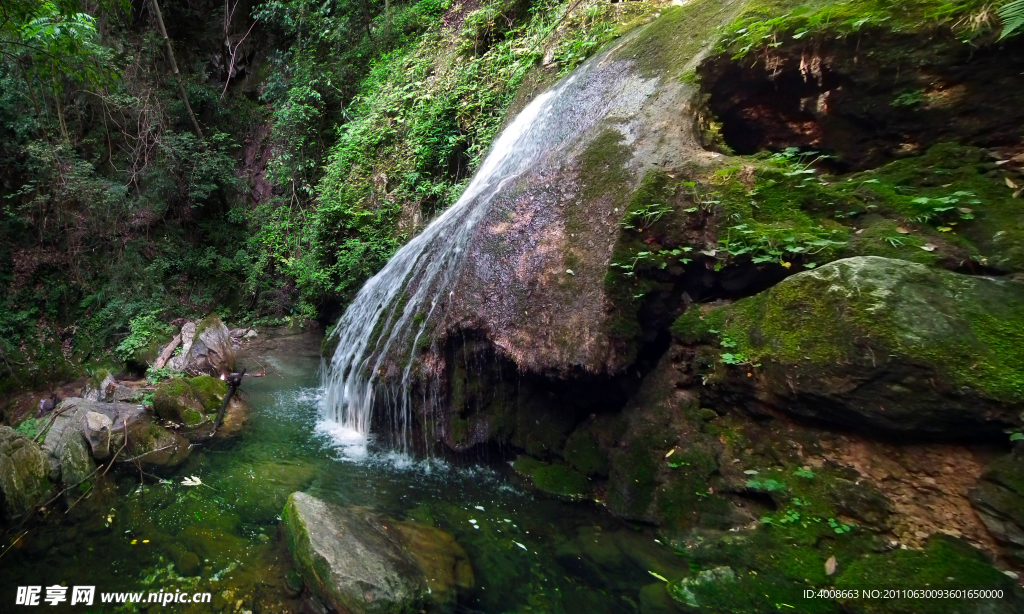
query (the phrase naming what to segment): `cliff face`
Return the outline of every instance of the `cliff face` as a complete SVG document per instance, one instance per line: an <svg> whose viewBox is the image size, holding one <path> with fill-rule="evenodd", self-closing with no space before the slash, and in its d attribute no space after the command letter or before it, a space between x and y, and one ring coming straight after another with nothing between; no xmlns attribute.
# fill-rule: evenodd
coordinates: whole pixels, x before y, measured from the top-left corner
<svg viewBox="0 0 1024 614"><path fill-rule="evenodd" d="M863 554L831 539L859 526L881 550L895 546L945 548L927 540L935 532L960 536L1012 562L1019 555L1004 522L1013 515L991 503L1008 497L992 476L973 496L992 534L978 521L968 497L989 458L1006 452L1006 430L1020 429L1021 363L1008 348L1020 345L1021 293L1016 237L1024 216L1017 205L1024 157L1018 135L1010 128L1024 102L1012 87L986 93L983 81L1002 83L1022 67L1020 43L996 43L992 34L974 33L977 54L961 55L964 30L844 5L843 11L866 10L863 31L844 21L822 25L827 5L762 14L740 2L705 0L667 9L652 23L613 43L575 74L574 106L563 111L564 122L585 126L574 139L552 142L544 160L508 184L476 229L457 280L443 297L444 313L414 355L415 386L432 390L418 411L434 438L456 451L500 440L523 452L515 469L537 487L564 496L595 496L622 517L659 524L680 545L760 519L776 528L748 536L776 555L801 515L828 522L824 533L801 526L812 559ZM894 454L901 459L886 470L875 457ZM729 556L701 551L710 563L729 563ZM957 461L970 444L987 450Z"/></svg>

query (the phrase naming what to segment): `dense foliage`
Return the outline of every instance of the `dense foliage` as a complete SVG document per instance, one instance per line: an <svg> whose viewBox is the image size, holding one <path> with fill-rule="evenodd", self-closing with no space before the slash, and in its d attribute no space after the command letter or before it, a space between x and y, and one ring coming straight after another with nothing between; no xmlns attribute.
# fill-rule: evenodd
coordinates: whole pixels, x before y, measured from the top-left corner
<svg viewBox="0 0 1024 614"><path fill-rule="evenodd" d="M400 244L458 197L492 141L530 68L539 68L533 81L551 82L614 36L623 12L601 2L580 9L580 1L498 0L482 6L473 1L425 0L409 3L375 0L163 1L159 4L184 81L182 97L155 20L153 0L52 1L4 0L0 28L0 94L2 203L0 207L0 390L70 374L124 357L155 335L155 323L217 311L229 319L251 323L333 317ZM202 137L193 128L183 98L187 97L202 127Z"/></svg>

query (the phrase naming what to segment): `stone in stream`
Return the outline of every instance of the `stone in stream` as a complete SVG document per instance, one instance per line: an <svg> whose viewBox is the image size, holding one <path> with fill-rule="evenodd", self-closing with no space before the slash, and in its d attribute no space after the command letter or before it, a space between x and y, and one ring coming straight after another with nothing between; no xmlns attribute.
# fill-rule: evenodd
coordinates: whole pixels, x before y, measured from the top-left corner
<svg viewBox="0 0 1024 614"><path fill-rule="evenodd" d="M950 438L1002 436L1002 430L1019 424L1018 414L1024 399L1024 367L1019 353L1024 344L1024 283L955 273L901 260L867 256L843 259L790 277L763 293L706 311L692 307L672 326L675 336L709 357L695 367L707 383L707 390L727 403L781 410L809 418L858 428Z"/></svg>
<svg viewBox="0 0 1024 614"><path fill-rule="evenodd" d="M50 468L45 453L29 438L6 426L0 426L0 517L8 519L20 517L29 511L36 505L43 503L52 490L52 485L48 477Z"/></svg>
<svg viewBox="0 0 1024 614"><path fill-rule="evenodd" d="M93 477L96 467L96 463L90 455L89 447L83 436L75 432L64 444L61 450L59 461L61 469L61 476L64 487L68 491L64 494L70 500L77 498L79 490L86 487L87 483Z"/></svg>
<svg viewBox="0 0 1024 614"><path fill-rule="evenodd" d="M154 411L161 419L181 425L183 434L190 438L203 438L210 435L224 397L228 390L228 384L224 381L208 375L191 378L174 378L166 380L158 386L154 396ZM235 393L227 405L223 424L216 434L220 437L230 436L238 432L248 419L248 405Z"/></svg>
<svg viewBox="0 0 1024 614"><path fill-rule="evenodd" d="M470 589L474 583L472 570L465 552L448 533L436 528L411 522L395 522L383 519L363 508L345 508L328 503L301 492L290 495L282 516L284 530L293 559L307 584L317 595L339 611L361 613L392 613L417 612L430 605L434 611L454 607L459 589Z"/></svg>

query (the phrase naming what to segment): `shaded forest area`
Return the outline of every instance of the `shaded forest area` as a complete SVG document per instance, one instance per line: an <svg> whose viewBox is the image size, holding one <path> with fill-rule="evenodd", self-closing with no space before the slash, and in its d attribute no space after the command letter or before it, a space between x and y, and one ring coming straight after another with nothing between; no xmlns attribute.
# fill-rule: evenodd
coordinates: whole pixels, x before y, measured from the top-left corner
<svg viewBox="0 0 1024 614"><path fill-rule="evenodd" d="M620 12L598 5L565 19L570 4L502 0L482 8L473 2L361 0L357 2L164 0L159 4L169 41L163 39L153 0L84 2L3 1L0 115L2 119L0 240L0 390L33 386L127 360L164 332L164 321L216 312L227 321L254 324L300 323L333 317L408 235L457 198L497 131L523 79L545 50L548 79L564 74L615 33ZM556 45L546 44L556 26L574 25Z"/></svg>

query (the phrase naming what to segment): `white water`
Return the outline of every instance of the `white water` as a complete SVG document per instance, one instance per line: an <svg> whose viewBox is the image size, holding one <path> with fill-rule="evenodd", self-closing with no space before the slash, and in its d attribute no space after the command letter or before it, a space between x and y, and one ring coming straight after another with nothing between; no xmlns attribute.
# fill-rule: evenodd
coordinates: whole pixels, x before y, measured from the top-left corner
<svg viewBox="0 0 1024 614"><path fill-rule="evenodd" d="M385 267L363 286L331 334L339 336L337 348L325 375L324 418L364 437L368 435L374 405L387 407L394 444L403 451L408 450L413 414L410 382L417 344L427 327L444 313L451 286L458 277L475 229L504 190L510 189L531 169L542 166L577 141L578 136L604 118L615 100L604 81L622 87L617 75L591 75L603 66L600 56L589 61L553 88L533 100L499 136L488 155L460 199L394 255ZM401 377L385 380L382 374L387 365L404 364ZM407 351L405 360L390 354Z"/></svg>

